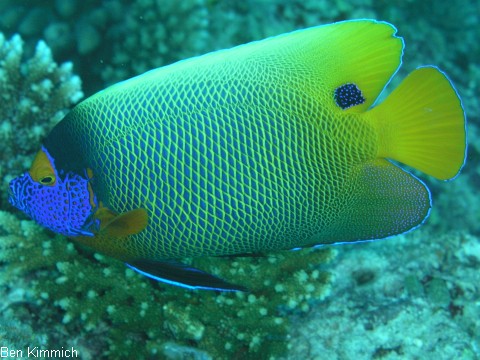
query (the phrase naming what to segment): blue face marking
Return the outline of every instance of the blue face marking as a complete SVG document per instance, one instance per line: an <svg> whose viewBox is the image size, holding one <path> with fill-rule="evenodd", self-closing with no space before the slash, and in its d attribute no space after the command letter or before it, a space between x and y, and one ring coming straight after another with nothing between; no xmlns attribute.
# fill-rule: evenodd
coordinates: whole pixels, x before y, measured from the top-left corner
<svg viewBox="0 0 480 360"><path fill-rule="evenodd" d="M356 84L352 83L348 83L342 85L335 89L334 94L334 99L336 103L340 108L344 110L354 106L359 105L365 102L367 100L363 96L361 91Z"/></svg>
<svg viewBox="0 0 480 360"><path fill-rule="evenodd" d="M9 203L25 213L41 225L57 233L67 236L92 236L94 235L90 230L96 226L92 215L97 207L96 198L90 200L90 192L88 186L89 179L87 175L84 177L70 172L62 179L57 173L57 182L53 185L44 185L38 182L34 181L27 171L25 174L12 180L9 187ZM95 206L91 205L92 200Z"/></svg>

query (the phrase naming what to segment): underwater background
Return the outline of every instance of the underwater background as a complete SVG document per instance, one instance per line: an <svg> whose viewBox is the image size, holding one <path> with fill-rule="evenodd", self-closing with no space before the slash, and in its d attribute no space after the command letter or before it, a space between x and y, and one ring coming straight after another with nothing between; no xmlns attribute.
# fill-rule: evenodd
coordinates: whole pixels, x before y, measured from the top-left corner
<svg viewBox="0 0 480 360"><path fill-rule="evenodd" d="M40 349L75 349L80 359L350 359L477 359L480 354L480 161L480 91L480 2L472 0L432 1L377 1L369 0L335 1L282 0L262 1L166 0L70 1L0 0L0 143L0 294L1 298L0 347L25 351L36 346ZM357 18L372 18L393 23L406 43L402 66L387 90L395 87L410 71L421 65L434 64L447 73L459 92L467 115L469 147L466 166L454 182L441 182L421 176L433 192L433 210L427 222L418 230L383 241L268 254L264 257L201 259L191 261L203 269L251 287L250 293L219 293L207 291L192 291L159 284L133 273L120 262L97 255L43 229L7 204L8 182L27 169L47 132L79 101L109 85L145 71L189 57L305 27Z"/></svg>

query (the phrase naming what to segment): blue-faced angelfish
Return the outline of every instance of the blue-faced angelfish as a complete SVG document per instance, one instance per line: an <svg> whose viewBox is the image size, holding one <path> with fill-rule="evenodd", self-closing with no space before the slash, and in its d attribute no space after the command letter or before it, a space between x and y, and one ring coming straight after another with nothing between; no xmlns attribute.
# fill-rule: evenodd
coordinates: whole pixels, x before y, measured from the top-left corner
<svg viewBox="0 0 480 360"><path fill-rule="evenodd" d="M434 66L416 68L381 104L375 101L400 66L404 45L391 24L370 20L354 20L305 29L197 57L159 68L109 87L78 104L48 135L28 172L10 183L10 202L42 225L105 254L124 261L131 268L154 279L191 288L240 290L244 288L178 262L183 257L222 256L383 238L402 233L418 226L427 218L431 205L430 193L424 183L400 167L404 164L441 180L453 179L464 165L466 150L466 121L460 98L447 76Z"/></svg>

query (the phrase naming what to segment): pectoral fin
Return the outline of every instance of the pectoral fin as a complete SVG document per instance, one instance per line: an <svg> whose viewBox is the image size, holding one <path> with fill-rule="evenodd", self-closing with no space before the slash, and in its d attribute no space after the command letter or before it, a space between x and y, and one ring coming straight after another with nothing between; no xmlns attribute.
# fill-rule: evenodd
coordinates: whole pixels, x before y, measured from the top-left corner
<svg viewBox="0 0 480 360"><path fill-rule="evenodd" d="M124 261L128 259L139 257L137 253L132 253L132 249L128 245L128 236L136 234L144 230L148 223L148 215L146 209L135 209L118 215L105 207L100 207L95 214L95 218L98 223L92 234L93 235L70 237L78 242L104 254Z"/></svg>
<svg viewBox="0 0 480 360"><path fill-rule="evenodd" d="M137 260L125 264L135 271L152 279L169 284L191 289L200 289L224 291L247 291L247 288L237 285L231 284L213 275L207 273L203 271L181 263L172 261L164 262L149 260Z"/></svg>
<svg viewBox="0 0 480 360"><path fill-rule="evenodd" d="M148 215L145 209L139 208L141 209L135 209L125 213L116 216L108 210L98 209L102 212L98 216L101 222L101 229L100 231L111 237L123 237L141 232L148 225Z"/></svg>

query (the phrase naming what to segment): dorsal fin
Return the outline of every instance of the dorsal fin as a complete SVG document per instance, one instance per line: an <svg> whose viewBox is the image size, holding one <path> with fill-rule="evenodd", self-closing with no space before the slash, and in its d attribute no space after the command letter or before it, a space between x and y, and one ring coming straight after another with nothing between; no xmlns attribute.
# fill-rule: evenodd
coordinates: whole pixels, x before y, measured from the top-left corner
<svg viewBox="0 0 480 360"><path fill-rule="evenodd" d="M318 85L326 88L332 97L329 101L338 109L342 109L334 100L333 96L338 88L350 84L354 85L361 93L364 100L358 105L351 107L350 111L359 112L365 111L372 106L377 98L401 65L404 45L402 38L395 36L396 28L389 23L372 20L355 20L341 22L318 28L319 36L321 31L322 38L318 45L319 49L318 53L313 49L304 55L318 68L318 73L323 83Z"/></svg>
<svg viewBox="0 0 480 360"><path fill-rule="evenodd" d="M225 81L234 81L237 76L254 76L258 84L265 84L270 88L278 88L309 95L312 99L320 99L324 105L336 110L344 110L335 103L335 90L346 84L353 84L360 90L365 101L352 107L347 111L362 112L369 108L392 77L400 65L403 51L403 40L395 36L396 28L391 24L374 20L363 19L346 21L299 30L250 43L181 61L171 65L152 70L143 74L112 86L83 102L84 105L99 97L110 96L112 92L129 90L133 91L137 87L142 87L151 82L158 82L179 74L183 77L195 77L202 73L214 72L207 76L212 80Z"/></svg>

